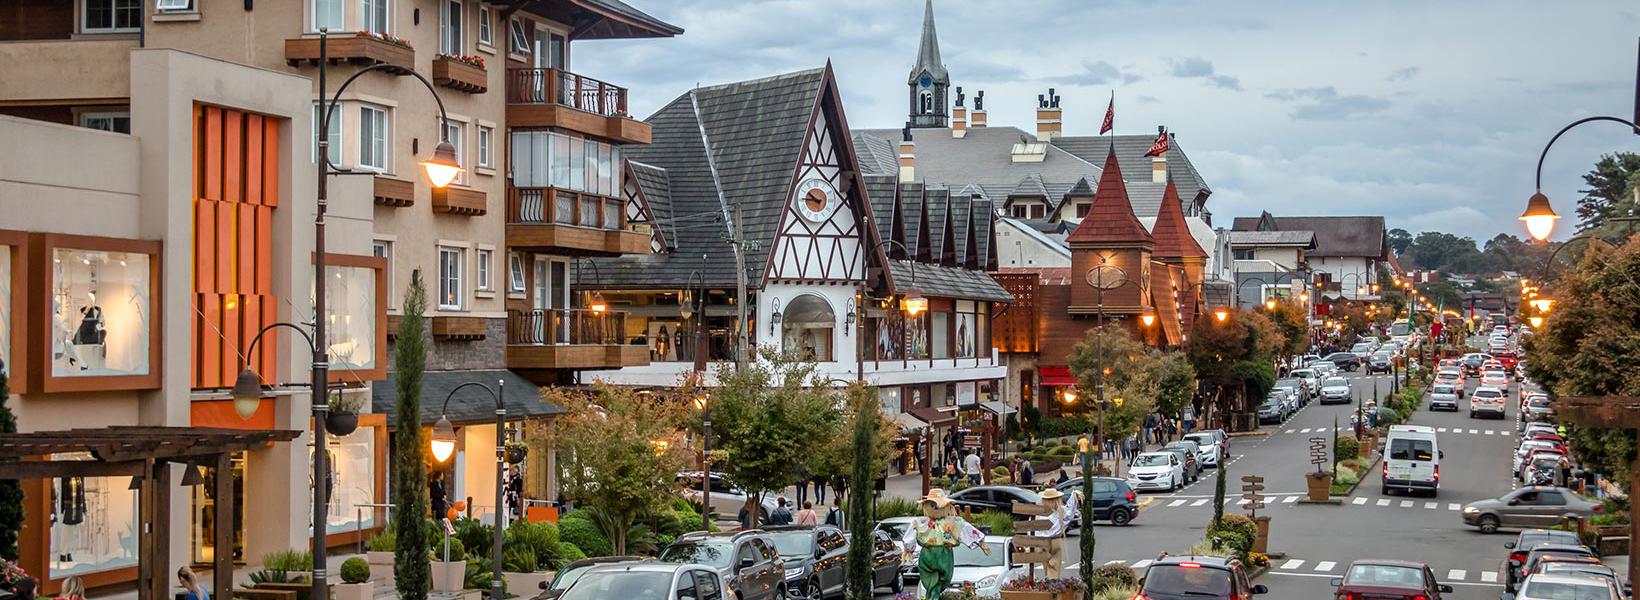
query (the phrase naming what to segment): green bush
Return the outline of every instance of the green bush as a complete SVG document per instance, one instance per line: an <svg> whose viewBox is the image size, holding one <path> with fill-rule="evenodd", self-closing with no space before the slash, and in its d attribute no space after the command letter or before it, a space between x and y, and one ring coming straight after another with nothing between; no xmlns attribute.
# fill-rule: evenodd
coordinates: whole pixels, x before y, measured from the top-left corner
<svg viewBox="0 0 1640 600"><path fill-rule="evenodd" d="M577 516L587 511L579 510L570 513L560 520L559 525L560 540L578 548L587 556L592 557L609 556L613 552L611 544L603 532L586 516Z"/></svg>
<svg viewBox="0 0 1640 600"><path fill-rule="evenodd" d="M1218 545L1232 552L1235 557L1246 563L1256 537L1256 526L1252 519L1246 516L1238 514L1225 514L1216 527L1210 526L1205 537L1208 542L1218 538Z"/></svg>
<svg viewBox="0 0 1640 600"><path fill-rule="evenodd" d="M358 584L367 582L370 578L370 570L368 562L364 558L355 556L344 561L340 568L340 576L345 583L352 584Z"/></svg>
<svg viewBox="0 0 1640 600"><path fill-rule="evenodd" d="M973 515L972 521L974 526L979 527L982 531L989 526L989 535L1008 536L1013 536L1013 518L1011 514L998 511L984 511Z"/></svg>
<svg viewBox="0 0 1640 600"><path fill-rule="evenodd" d="M894 497L878 499L875 506L876 515L879 520L895 517L914 516L922 516L922 508L913 500L905 498Z"/></svg>
<svg viewBox="0 0 1640 600"><path fill-rule="evenodd" d="M311 551L303 550L284 550L269 553L263 557L263 568L269 571L284 572L298 572L311 571L313 563Z"/></svg>
<svg viewBox="0 0 1640 600"><path fill-rule="evenodd" d="M1138 579L1133 569L1123 564L1104 564L1095 568L1091 577L1087 578L1088 584L1096 594L1105 590L1134 588L1138 583Z"/></svg>
<svg viewBox="0 0 1640 600"><path fill-rule="evenodd" d="M493 528L480 522L476 519L464 517L456 519L453 523L455 530L454 537L460 539L469 556L490 556L493 543Z"/></svg>
<svg viewBox="0 0 1640 600"><path fill-rule="evenodd" d="M1100 591L1096 591L1093 595L1093 600L1127 600L1134 597L1138 594L1138 588L1136 584L1131 586L1117 587L1111 587Z"/></svg>
<svg viewBox="0 0 1640 600"><path fill-rule="evenodd" d="M534 548L521 545L519 546L507 546L503 548L504 571L516 573L532 573L539 570L538 556Z"/></svg>
<svg viewBox="0 0 1640 600"><path fill-rule="evenodd" d="M395 529L389 527L382 529L368 540L367 545L368 550L374 552L394 552L396 545L396 534Z"/></svg>
<svg viewBox="0 0 1640 600"><path fill-rule="evenodd" d="M1008 467L1004 466L997 466L992 468L990 472L992 484L1010 482L1012 474Z"/></svg>
<svg viewBox="0 0 1640 600"><path fill-rule="evenodd" d="M1060 445L1060 441L1056 439L1047 440L1041 444L1042 447L1051 448L1055 447Z"/></svg>
<svg viewBox="0 0 1640 600"><path fill-rule="evenodd" d="M553 568L560 569L573 562L586 559L587 555L574 545L566 542L560 542L557 553L559 562L552 565Z"/></svg>
<svg viewBox="0 0 1640 600"><path fill-rule="evenodd" d="M1334 447L1334 460L1339 461L1351 458L1356 458L1359 454L1359 440L1353 436L1339 436L1336 441Z"/></svg>
<svg viewBox="0 0 1640 600"><path fill-rule="evenodd" d="M675 538L685 533L695 531L700 531L704 525L704 518L697 513L691 511L687 513L678 513L677 526L675 530L663 530L662 534Z"/></svg>
<svg viewBox="0 0 1640 600"><path fill-rule="evenodd" d="M452 536L448 538L448 562L460 562L466 560L468 553L461 539L457 537ZM445 541L442 537L433 541L430 548L432 560L436 561L443 562L445 558Z"/></svg>
<svg viewBox="0 0 1640 600"><path fill-rule="evenodd" d="M532 572L538 570L539 565L556 563L560 540L558 525L550 522L530 522L521 520L513 523L504 531L505 543L503 548L504 570L514 572ZM514 554L515 549L528 552L528 556Z"/></svg>
<svg viewBox="0 0 1640 600"><path fill-rule="evenodd" d="M1334 478L1333 483L1337 485L1346 486L1355 485L1361 480L1362 474L1360 471L1340 465Z"/></svg>
<svg viewBox="0 0 1640 600"><path fill-rule="evenodd" d="M490 567L490 560L486 558L476 558L466 562L463 584L463 589L490 590L493 580L492 573ZM503 578L502 585L503 594L506 592L506 582Z"/></svg>

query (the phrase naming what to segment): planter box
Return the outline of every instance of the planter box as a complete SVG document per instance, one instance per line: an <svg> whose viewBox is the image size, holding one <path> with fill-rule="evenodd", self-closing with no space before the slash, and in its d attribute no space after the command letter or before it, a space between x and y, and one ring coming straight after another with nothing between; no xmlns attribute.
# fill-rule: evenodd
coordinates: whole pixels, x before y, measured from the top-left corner
<svg viewBox="0 0 1640 600"><path fill-rule="evenodd" d="M473 94L481 94L487 91L487 70L460 61L444 58L435 58L432 64L433 80L437 85Z"/></svg>
<svg viewBox="0 0 1640 600"><path fill-rule="evenodd" d="M1308 499L1314 501L1322 501L1327 500L1330 496L1332 478L1330 473L1311 473L1306 475Z"/></svg>
<svg viewBox="0 0 1640 600"><path fill-rule="evenodd" d="M1630 538L1624 534L1624 536L1604 537L1600 537L1596 546L1602 557L1624 556L1628 555L1630 550Z"/></svg>
<svg viewBox="0 0 1640 600"><path fill-rule="evenodd" d="M333 36L328 41L325 58L332 63L344 61L366 64L387 64L396 67L390 70L400 74L407 74L414 69L414 50L370 36ZM285 58L292 67L305 62L316 64L320 59L320 40L316 37L289 38L285 42Z"/></svg>
<svg viewBox="0 0 1640 600"><path fill-rule="evenodd" d="M368 581L364 583L354 584L337 584L332 587L334 600L372 600L374 587L372 582Z"/></svg>
<svg viewBox="0 0 1640 600"><path fill-rule="evenodd" d="M549 582L554 578L555 572L543 572L517 573L504 571L503 576L509 593L521 597L530 597L540 593L541 587L544 583Z"/></svg>
<svg viewBox="0 0 1640 600"><path fill-rule="evenodd" d="M463 588L466 566L465 561L455 561L449 562L431 561L431 589L435 592L460 592Z"/></svg>
<svg viewBox="0 0 1640 600"><path fill-rule="evenodd" d="M1000 593L1003 600L1077 600L1081 595L1073 592L1054 593L1037 591L1013 591L1005 590Z"/></svg>
<svg viewBox="0 0 1640 600"><path fill-rule="evenodd" d="M379 582L386 586L392 586L395 581L394 567L395 563L395 552L380 552L372 551L367 553L367 561L370 566L371 578L372 582Z"/></svg>

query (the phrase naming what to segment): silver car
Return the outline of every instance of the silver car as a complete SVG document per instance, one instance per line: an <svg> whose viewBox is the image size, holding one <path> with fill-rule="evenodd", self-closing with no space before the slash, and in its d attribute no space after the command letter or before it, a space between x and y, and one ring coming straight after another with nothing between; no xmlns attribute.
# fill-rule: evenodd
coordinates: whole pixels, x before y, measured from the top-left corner
<svg viewBox="0 0 1640 600"><path fill-rule="evenodd" d="M1601 504L1590 501L1565 488L1544 486L1528 486L1513 491L1500 498L1471 502L1462 508L1461 516L1466 525L1474 526L1484 533L1492 533L1503 527L1516 528L1548 528L1562 524L1568 516L1579 516L1587 518L1601 511Z"/></svg>
<svg viewBox="0 0 1640 600"><path fill-rule="evenodd" d="M1349 403L1351 399L1351 388L1348 380L1342 377L1329 377L1321 384L1321 404L1340 403Z"/></svg>
<svg viewBox="0 0 1640 600"><path fill-rule="evenodd" d="M1459 409L1459 392L1457 387L1449 384L1435 384L1430 387L1429 398L1429 410L1450 410L1456 413Z"/></svg>

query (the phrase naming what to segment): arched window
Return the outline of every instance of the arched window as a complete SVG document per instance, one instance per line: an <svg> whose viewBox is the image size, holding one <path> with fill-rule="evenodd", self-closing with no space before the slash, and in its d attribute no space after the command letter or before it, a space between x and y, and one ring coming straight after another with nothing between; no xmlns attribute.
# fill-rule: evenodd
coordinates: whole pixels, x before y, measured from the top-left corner
<svg viewBox="0 0 1640 600"><path fill-rule="evenodd" d="M922 114L933 114L934 110L934 99L933 92L925 89L920 94L920 105L919 112Z"/></svg>
<svg viewBox="0 0 1640 600"><path fill-rule="evenodd" d="M823 298L813 294L804 294L796 297L786 306L782 320L782 336L784 348L817 362L828 362L834 360L832 349L833 334L836 323L835 312Z"/></svg>

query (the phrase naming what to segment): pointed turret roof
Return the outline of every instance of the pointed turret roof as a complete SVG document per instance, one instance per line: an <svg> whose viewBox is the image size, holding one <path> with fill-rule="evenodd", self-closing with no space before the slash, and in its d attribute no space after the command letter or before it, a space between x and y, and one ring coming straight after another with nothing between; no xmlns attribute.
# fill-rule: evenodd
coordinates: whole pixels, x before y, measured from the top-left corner
<svg viewBox="0 0 1640 600"><path fill-rule="evenodd" d="M915 84L923 71L927 71L936 82L949 83L949 75L941 59L933 13L932 0L926 0L925 9L917 61L908 78L908 84Z"/></svg>
<svg viewBox="0 0 1640 600"><path fill-rule="evenodd" d="M1190 233L1181 209L1177 188L1170 176L1166 183L1160 209L1151 233L1156 243L1153 253L1153 257L1165 259L1207 258L1207 254Z"/></svg>
<svg viewBox="0 0 1640 600"><path fill-rule="evenodd" d="M1135 215L1120 170L1116 156L1113 149L1107 157L1092 204L1087 215L1067 239L1067 243L1135 242L1154 243L1156 239L1144 228Z"/></svg>

